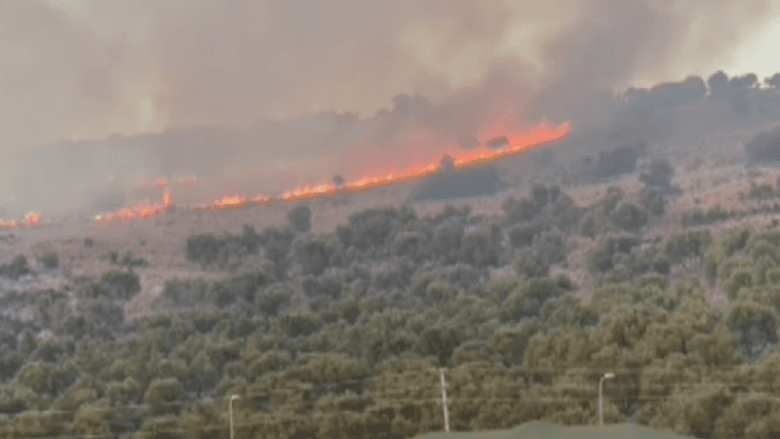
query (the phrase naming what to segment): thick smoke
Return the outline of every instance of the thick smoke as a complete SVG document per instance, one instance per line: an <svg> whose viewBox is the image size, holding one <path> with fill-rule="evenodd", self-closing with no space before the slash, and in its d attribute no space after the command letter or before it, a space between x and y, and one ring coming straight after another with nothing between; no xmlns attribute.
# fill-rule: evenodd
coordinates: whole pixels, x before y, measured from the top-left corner
<svg viewBox="0 0 780 439"><path fill-rule="evenodd" d="M757 76L690 78L682 82L618 93L634 81L673 77L687 71L712 71L738 45L737 30L746 38L767 19L768 0L739 8L724 0L711 2L590 0L573 5L565 0L529 2L452 0L379 2L341 1L326 5L304 1L266 2L248 0L172 2L32 1L0 3L0 129L4 159L0 164L0 204L10 211L108 207L124 193L128 203L142 197L131 190L137 180L197 175L204 184L187 192L174 190L174 203L204 201L233 192L273 194L303 184L330 181L335 173L350 181L369 173L437 162L442 154L476 146L498 136L527 129L542 120L572 122L573 132L561 149L589 156L639 142L663 145L673 134L693 136L715 126L778 118L777 89L756 89ZM777 75L764 83L775 88L780 82ZM681 127L689 119L702 122L695 127Z"/></svg>

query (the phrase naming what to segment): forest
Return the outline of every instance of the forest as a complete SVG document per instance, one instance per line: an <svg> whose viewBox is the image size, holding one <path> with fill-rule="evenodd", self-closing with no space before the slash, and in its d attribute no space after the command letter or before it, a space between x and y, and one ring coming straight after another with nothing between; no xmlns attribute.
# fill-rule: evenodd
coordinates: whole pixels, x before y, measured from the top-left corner
<svg viewBox="0 0 780 439"><path fill-rule="evenodd" d="M604 382L604 423L635 422L654 428L704 438L763 438L780 428L780 354L776 351L780 306L780 230L735 227L715 236L708 227L754 212L692 212L681 220L684 231L668 238L645 234L647 224L664 218L666 201L672 196L668 163L656 162L641 178L645 186L639 197L628 197L615 185L598 203L580 208L560 187L537 184L525 199L508 198L497 217L474 216L467 206L448 205L439 215L419 218L410 206L371 209L353 215L332 234L311 234L311 211L304 203L289 212L288 225L257 231L247 224L241 233L191 235L181 247L189 261L223 275L220 280L170 280L155 304L161 315L124 322L123 305L141 291L138 273L146 265L142 258L110 256L117 267L98 278L79 278L62 291L6 292L0 296L0 438L64 437L229 438L228 404L232 394L235 438L407 438L444 428L438 368L447 370L450 428L458 432L509 428L535 419L567 426L598 423L598 380L608 371L616 377ZM594 243L587 265L596 280L586 305L574 295L584 287L550 269L568 264L567 257L583 239ZM22 255L0 269L0 276L16 277L30 270ZM713 308L704 297L709 286L728 294L728 309ZM772 203L780 192L768 185L744 195ZM495 268L513 266L514 276L491 278ZM57 254L46 254L45 267L57 267Z"/></svg>

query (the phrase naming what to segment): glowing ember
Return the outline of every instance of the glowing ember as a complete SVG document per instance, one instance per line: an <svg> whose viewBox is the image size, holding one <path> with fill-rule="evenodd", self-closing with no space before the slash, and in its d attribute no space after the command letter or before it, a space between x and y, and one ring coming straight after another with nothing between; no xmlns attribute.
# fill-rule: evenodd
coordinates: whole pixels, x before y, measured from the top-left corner
<svg viewBox="0 0 780 439"><path fill-rule="evenodd" d="M163 206L166 211L170 206L171 202L171 198L169 189L166 187L163 194Z"/></svg>
<svg viewBox="0 0 780 439"><path fill-rule="evenodd" d="M40 224L40 214L36 212L29 212L25 217L24 221L27 226L36 226Z"/></svg>
<svg viewBox="0 0 780 439"><path fill-rule="evenodd" d="M10 220L0 219L0 229L13 229L17 227L18 223L14 220Z"/></svg>

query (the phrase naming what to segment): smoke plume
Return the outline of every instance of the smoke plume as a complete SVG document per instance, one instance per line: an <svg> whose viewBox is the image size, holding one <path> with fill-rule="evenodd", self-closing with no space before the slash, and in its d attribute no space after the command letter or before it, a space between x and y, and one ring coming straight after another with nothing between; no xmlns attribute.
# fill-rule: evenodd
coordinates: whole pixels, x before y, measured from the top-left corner
<svg viewBox="0 0 780 439"><path fill-rule="evenodd" d="M778 100L775 88L756 89L756 75L729 79L725 74L704 79L727 61L740 42L771 19L772 2L759 0L746 6L723 0L706 2L589 0L575 4L564 0L475 2L467 0L368 2L342 0L333 2L232 0L173 2L31 0L0 2L0 154L0 205L12 213L31 208L54 212L75 208L92 210L141 197L132 190L137 181L197 175L206 184L174 193L174 203L204 201L232 192L273 194L299 185L331 180L336 173L351 181L366 174L437 162L444 153L471 148L494 138L533 127L541 121L573 123L566 149L581 150L617 147L630 142L662 142L679 129L673 116L708 107L706 122L716 125L724 119L741 123L754 114L767 121L778 114ZM698 74L682 82L623 92L631 85L685 77ZM776 88L777 76L764 83Z"/></svg>

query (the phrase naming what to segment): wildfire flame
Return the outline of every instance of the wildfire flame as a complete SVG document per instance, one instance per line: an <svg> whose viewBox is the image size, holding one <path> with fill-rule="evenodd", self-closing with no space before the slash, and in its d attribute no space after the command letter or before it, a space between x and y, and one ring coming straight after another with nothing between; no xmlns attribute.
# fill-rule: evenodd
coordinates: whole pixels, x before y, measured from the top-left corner
<svg viewBox="0 0 780 439"><path fill-rule="evenodd" d="M0 219L0 230L5 229L15 229L21 226L30 227L34 227L40 225L41 221L41 217L39 213L35 212L28 212L24 217L23 221L13 220Z"/></svg>
<svg viewBox="0 0 780 439"><path fill-rule="evenodd" d="M163 203L159 204L147 203L122 209L114 213L97 215L94 219L98 222L105 222L138 218L149 218L160 214L168 210L170 206L170 193L168 188L166 187L163 194Z"/></svg>
<svg viewBox="0 0 780 439"><path fill-rule="evenodd" d="M335 186L332 182L311 186L306 186L287 191L276 198L260 194L250 198L239 195L226 196L209 203L197 205L196 209L222 210L243 208L252 205L261 205L274 200L289 201L327 195L337 192L361 191L376 186L401 183L432 175L441 170L441 164L436 163L425 166L417 166L402 172L391 172L385 175L375 176L364 176L354 181ZM502 148L492 149L500 143L490 141L476 150L454 156L452 162L454 168L463 168L495 161L509 156L527 152L551 142L561 140L569 134L570 123L565 123L554 129L542 123L531 131L511 136L506 136L507 142L501 142ZM136 218L148 218L162 213L170 208L170 196L167 179L160 178L155 186L165 189L162 205L146 204L126 208L112 214L100 215L95 218L99 222ZM178 185L183 187L199 183L195 177L178 180Z"/></svg>
<svg viewBox="0 0 780 439"><path fill-rule="evenodd" d="M16 220L10 220L0 219L0 229L13 229L17 227L18 223Z"/></svg>
<svg viewBox="0 0 780 439"><path fill-rule="evenodd" d="M32 227L32 226L36 226L40 224L40 214L36 212L30 212L25 216L25 220L26 225Z"/></svg>

